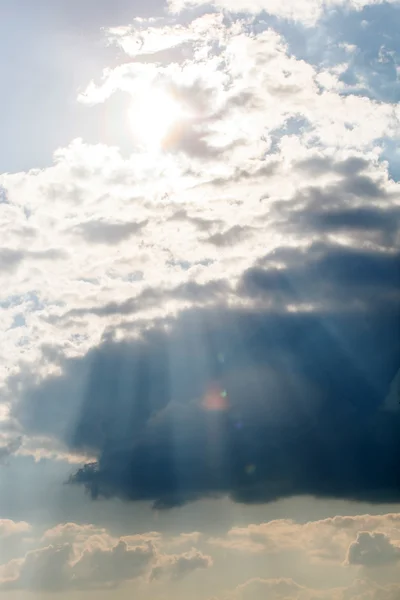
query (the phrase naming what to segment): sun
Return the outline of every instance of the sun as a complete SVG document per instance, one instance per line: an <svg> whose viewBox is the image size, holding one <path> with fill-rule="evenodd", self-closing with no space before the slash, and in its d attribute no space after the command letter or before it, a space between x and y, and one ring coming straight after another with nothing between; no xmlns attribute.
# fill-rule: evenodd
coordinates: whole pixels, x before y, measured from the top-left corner
<svg viewBox="0 0 400 600"><path fill-rule="evenodd" d="M163 143L166 139L173 128L179 121L182 115L182 110L178 102L165 90L156 88L152 88L134 99L129 116L130 124L134 138L143 148L150 152L160 152L163 148Z"/></svg>

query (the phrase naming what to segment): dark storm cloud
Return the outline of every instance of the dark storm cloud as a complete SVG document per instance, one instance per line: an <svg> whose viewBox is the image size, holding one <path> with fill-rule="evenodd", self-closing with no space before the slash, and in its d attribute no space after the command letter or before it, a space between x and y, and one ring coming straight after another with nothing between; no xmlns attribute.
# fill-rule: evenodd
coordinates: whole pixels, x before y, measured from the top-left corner
<svg viewBox="0 0 400 600"><path fill-rule="evenodd" d="M271 288L284 296L278 307L242 310L224 305L210 309L192 308L170 320L168 326L155 326L132 341L118 342L108 339L82 357L62 361L62 374L35 384L22 384L22 394L12 413L26 431L58 437L73 450L88 450L98 456L97 462L80 469L70 481L84 485L94 497L118 497L128 500L147 500L160 507L176 506L201 497L226 494L238 502L267 502L281 497L302 494L379 502L400 501L400 418L398 413L386 413L381 407L400 361L399 303L394 301L397 257L350 254L336 246L310 249L310 266L303 267L304 257L286 250L287 269L292 262L292 275L298 270L304 302L308 292L307 269L314 270L311 298L318 283L332 296L336 293L346 300L340 309L286 312L285 302L292 299L292 286L287 290L266 259L263 267L246 273L239 292L244 296L270 301ZM363 311L353 300L363 299L363 291L369 290Z"/></svg>
<svg viewBox="0 0 400 600"><path fill-rule="evenodd" d="M315 229L322 231L338 231L342 230L375 231L381 232L390 237L398 232L400 224L400 209L387 210L376 208L367 208L361 207L352 209L317 211L306 211L304 215L304 221L309 223Z"/></svg>
<svg viewBox="0 0 400 600"><path fill-rule="evenodd" d="M296 164L296 168L314 177L333 171L342 176L339 180L328 185L313 185L296 193L290 201L277 201L270 204L270 209L278 221L277 227L282 228L283 232L295 232L301 235L313 233L319 235L340 232L351 233L353 242L359 245L366 242L396 247L396 239L400 231L400 210L395 201L395 193L385 189L383 180L377 180L363 172L369 164L356 156L336 163L328 157L316 156Z"/></svg>
<svg viewBox="0 0 400 600"><path fill-rule="evenodd" d="M305 251L282 248L266 257L260 264L244 273L239 288L242 293L251 297L261 297L275 302L277 306L299 303L317 303L336 308L344 304L352 304L363 310L375 309L381 305L388 309L390 305L393 310L400 302L400 253L370 251L319 243L315 243ZM286 264L285 268L275 268L267 265L280 260L285 257Z"/></svg>
<svg viewBox="0 0 400 600"><path fill-rule="evenodd" d="M205 496L226 495L239 502L264 502L299 494L377 502L400 502L400 411L385 412L382 407L400 363L400 255L395 243L399 222L397 209L388 206L390 200L382 185L366 175L366 163L355 157L337 163L318 158L301 167L316 175L334 169L339 179L334 185L309 188L288 201L270 204L268 218L276 216L276 228L301 236L302 247L282 247L262 258L242 275L235 290L241 309L231 304L233 285L223 279L202 285L192 281L167 290L148 288L133 299L69 311L65 317L130 315L170 301L183 301L192 307L144 329L137 323L134 339L118 342L110 335L81 358L56 358L62 373L35 383L34 377L10 377L10 393L16 396L11 415L27 433L56 437L73 451L87 451L98 460L77 471L70 483L85 485L92 496L151 501L156 507L173 507ZM236 243L250 231L243 226L214 233L220 224L177 211L174 220L190 221L208 234L208 241L219 247ZM324 241L328 232L351 231L353 246ZM383 250L370 243L375 233L393 242Z"/></svg>
<svg viewBox="0 0 400 600"><path fill-rule="evenodd" d="M302 200L308 199L310 205L323 203L328 204L340 203L344 207L351 200L355 198L359 198L366 202L371 202L385 199L387 195L386 191L380 183L375 181L369 176L356 173L349 174L345 173L343 178L337 182L324 187L322 186L311 186L300 194L297 199ZM315 175L318 173L310 171L310 175ZM293 205L291 205L289 210L293 210ZM293 200L296 202L296 196Z"/></svg>

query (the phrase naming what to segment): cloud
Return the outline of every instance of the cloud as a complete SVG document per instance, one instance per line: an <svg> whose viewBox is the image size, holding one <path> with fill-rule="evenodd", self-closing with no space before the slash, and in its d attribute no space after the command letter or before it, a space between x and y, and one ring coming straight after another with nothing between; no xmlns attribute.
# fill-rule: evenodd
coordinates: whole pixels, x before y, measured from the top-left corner
<svg viewBox="0 0 400 600"><path fill-rule="evenodd" d="M21 436L7 442L6 444L0 447L0 464L4 463L7 458L13 454L18 451L22 444L22 438Z"/></svg>
<svg viewBox="0 0 400 600"><path fill-rule="evenodd" d="M93 538L93 536L106 536L106 529L96 527L92 524L82 525L70 522L70 523L59 524L52 528L45 531L43 537L43 541L51 541L54 545L55 541L57 544L64 543L75 543L86 542L89 538Z"/></svg>
<svg viewBox="0 0 400 600"><path fill-rule="evenodd" d="M155 156L139 149L133 135L128 154L117 147L78 139L56 151L52 167L0 177L8 198L1 206L7 238L0 256L2 284L2 324L7 338L1 350L2 396L32 452L33 439L45 438L70 453L92 455L94 463L79 470L70 481L84 485L94 497L116 497L168 507L205 497L227 495L239 502L264 502L299 494L378 502L398 500L399 413L382 410L400 357L397 327L399 316L399 188L382 160L381 140L399 135L398 107L379 98L345 93L338 84L338 65L297 56L276 21L208 14L191 21L189 13L184 24L172 20L143 21L107 30L106 35L126 53L121 64L113 63L78 96L89 112L120 94L129 102L158 88L178 103L184 116L171 145ZM299 19L318 18L321 3L297 3ZM185 60L175 63L167 52L189 45ZM268 4L271 11L293 10L293 4ZM32 233L28 250L20 241L25 227ZM16 316L23 314L23 327L14 327Z"/></svg>
<svg viewBox="0 0 400 600"><path fill-rule="evenodd" d="M68 561L71 555L71 547L67 544L59 546L51 546L38 550L28 552L23 559L15 559L8 564L1 566L1 586L5 589L31 589L37 591L53 591L65 588L68 584L69 579L68 568Z"/></svg>
<svg viewBox="0 0 400 600"><path fill-rule="evenodd" d="M349 556L349 548L355 544L353 555L357 554L357 545L354 541L354 536L370 535L379 542L382 536L390 546L399 538L400 513L391 513L384 515L362 515L341 517L337 516L317 521L302 523L287 519L273 520L265 523L249 525L245 527L234 527L223 537L208 539L208 544L244 554L276 554L288 552L306 553L309 559L321 567L322 563L342 565L346 555ZM347 562L351 564L348 557Z"/></svg>
<svg viewBox="0 0 400 600"><path fill-rule="evenodd" d="M25 521L17 522L7 519L0 519L0 534L1 538L24 534L31 530L31 525Z"/></svg>
<svg viewBox="0 0 400 600"><path fill-rule="evenodd" d="M396 543L399 539L400 513L391 513L379 515L337 516L318 521L303 523L282 519L245 527L234 527L225 538L226 544L221 544L214 538L195 532L173 536L153 531L116 538L104 528L89 524L61 523L46 531L41 539L31 538L30 544L46 544L28 552L21 558L14 558L0 567L0 585L3 590L27 590L39 592L56 592L80 590L114 590L126 583L139 585L143 583L164 586L178 582L197 571L211 568L221 564L221 554L217 557L193 547L180 554L166 554L165 550L177 546L195 543L207 543L212 550L217 544L226 550L233 549L238 550L241 542L243 552L252 552L252 563L265 571L265 557L259 562L246 542L246 536L253 546L262 545L274 570L282 561L286 573L292 570L293 560L306 571L301 583L290 577L254 577L217 597L221 600L257 600L266 596L275 600L372 600L397 599L399 587L393 584L382 586L372 580L356 580L346 587L336 587L338 581L343 581L344 567L376 567L374 574L378 577L380 568L396 564L399 557ZM330 570L337 565L332 579L324 580L323 589L316 589L315 582L321 578L310 577L310 568L318 558L318 568L323 574L329 559ZM232 556L224 552L224 568L233 568ZM305 551L312 562L305 563L300 554ZM18 525L22 533L28 530L26 523ZM243 555L240 560L246 565L246 559ZM283 554L281 559L275 556L279 552ZM239 543L234 545L235 537Z"/></svg>
<svg viewBox="0 0 400 600"><path fill-rule="evenodd" d="M90 221L80 225L78 231L88 243L96 243L110 245L117 244L122 241L129 238L133 235L138 234L146 224L146 221L139 223L109 223L102 221Z"/></svg>
<svg viewBox="0 0 400 600"><path fill-rule="evenodd" d="M280 598L291 597L298 598L300 593L306 591L306 588L298 584L292 579L287 578L277 579L270 579L254 578L239 586L234 590L233 597L237 597L246 600L252 600L263 596L267 593L273 598Z"/></svg>
<svg viewBox="0 0 400 600"><path fill-rule="evenodd" d="M114 589L125 582L141 578L146 581L167 580L175 581L187 576L195 570L209 568L212 564L212 559L194 548L182 554L164 554L159 547L167 544L169 539L156 532L152 532L115 538L105 529L89 524L66 523L57 525L44 533L40 541L49 545L28 551L22 558L15 558L0 567L0 587L5 590L24 589L38 592L101 589ZM16 523L2 520L0 528L4 526L3 536L29 531L28 523ZM189 536L184 543L194 540L193 536ZM39 540L32 540L37 544Z"/></svg>
<svg viewBox="0 0 400 600"><path fill-rule="evenodd" d="M150 546L144 547L129 547L124 541L119 541L116 545L110 548L97 545L85 548L77 560L74 555L73 546L68 543L52 545L28 552L23 559L15 559L1 567L2 583L3 589L26 589L34 591L60 591L69 589L114 588L124 581L134 579L142 575L153 557L153 550Z"/></svg>
<svg viewBox="0 0 400 600"><path fill-rule="evenodd" d="M71 480L86 485L94 497L119 497L132 500L151 500L158 506L177 505L203 496L227 494L239 502L262 502L299 493L380 502L397 500L398 416L380 410L398 359L398 337L393 334L398 317L397 308L384 298L392 283L386 283L380 268L376 271L384 297L367 307L369 327L358 308L345 310L347 296L340 311L326 312L227 309L193 309L180 313L176 320L143 333L137 340L122 342L107 340L83 357L63 361L62 373L25 388L21 400L13 405L13 415L27 432L57 436L73 450L87 450L98 457L97 463L80 470ZM324 270L342 286L349 286L359 272L360 285L374 277L374 271L353 268L345 261L339 270L332 260ZM225 395L222 411L210 412L203 408L208 394ZM211 428L218 430L218 444L210 446ZM349 458L345 463L338 458L344 454ZM375 347L382 348L378 358ZM385 311L374 310L381 305Z"/></svg>
<svg viewBox="0 0 400 600"><path fill-rule="evenodd" d="M46 0L39 0L34 7L24 0L16 0L10 8L9 17L11 23L18 22L19 26L13 29L13 36L3 34L1 44L1 53L13 52L15 68L6 64L3 73L3 85L11 89L21 84L21 80L15 81L15 73L25 69L26 83L34 95L35 101L26 106L22 98L16 103L11 96L2 98L2 112L4 120L3 134L9 141L7 148L0 148L0 171L14 172L35 167L42 168L51 164L54 149L68 144L71 139L80 135L94 143L110 136L113 144L124 139L123 131L119 137L115 125L118 121L111 113L99 111L91 114L72 101L78 89L85 86L90 79L98 76L105 65L116 64L118 60L118 52L106 44L102 27L123 26L135 16L149 17L158 16L164 9L164 0L149 0L145 5L140 1L116 0L113 10L105 0L85 0L84 6L77 0L61 0L55 5L47 6ZM52 95L48 94L46 87L50 77L52 84ZM21 48L24 42L32 51L27 53Z"/></svg>
<svg viewBox="0 0 400 600"><path fill-rule="evenodd" d="M7 379L8 393L14 397L10 413L27 435L46 436L62 442L71 451L96 457L96 463L79 471L71 481L84 484L95 498L101 496L150 501L165 508L207 496L227 495L239 502L262 502L298 494L376 501L397 501L398 414L390 415L381 409L399 363L398 317L399 258L396 246L396 185L385 178L386 172L372 160L304 151L283 165L284 144L272 161L279 164L260 177L259 165L246 167L245 192L240 187L235 166L217 187L207 181L196 187L202 195L206 186L217 195L212 206L188 202L178 207L171 199L139 200L134 208L148 224L133 249L128 244L123 262L114 254L85 254L91 267L76 290L93 290L83 298L78 294L65 307L58 304L37 323L61 326L72 335L73 350L57 352L57 373L48 374L49 352L43 354L44 376L24 370ZM88 164L88 173L110 163L126 167L113 149L95 148ZM79 142L59 157L57 168L77 169L86 155L85 146ZM284 191L271 187L272 198L260 202L259 197L278 176L279 187L285 184L289 172L300 179ZM135 255L148 240L151 250L140 266L147 279L126 277L136 270ZM219 241L216 255L209 237L235 232L230 244ZM220 433L218 446L203 454L214 425ZM167 253L164 249L165 238L177 225L181 228L176 248L171 235ZM236 204L218 200L221 194L229 197L229 184L239 195ZM239 198L253 189L252 212ZM203 410L210 398L210 405L224 407L224 411ZM102 331L98 318L103 320L108 333L97 343ZM134 332L134 337L119 341L120 333ZM82 279L83 262L78 264L75 277ZM375 228L370 224L373 214L381 214ZM95 278L106 277L107 286L100 287ZM131 202L122 199L121 209L129 210ZM102 210L108 206L109 198L101 196ZM252 230L249 240L237 233ZM68 196L64 209L67 215L71 205ZM344 454L351 458L344 463L338 457ZM317 181L310 186L310 171ZM121 171L111 170L122 181Z"/></svg>
<svg viewBox="0 0 400 600"><path fill-rule="evenodd" d="M229 594L224 597L226 598L242 600L259 600L266 597L272 600L316 600L362 600L396 600L400 589L398 585L393 585L381 586L369 580L355 580L352 584L347 587L337 587L333 589L317 589L301 585L292 579L287 578L275 579L271 579L254 578L238 586Z"/></svg>
<svg viewBox="0 0 400 600"><path fill-rule="evenodd" d="M326 306L337 301L337 306L347 302L375 309L382 301L388 310L391 304L394 311L398 298L400 257L397 253L387 252L377 252L321 243L313 245L304 251L298 250L286 255L286 267L275 268L270 264L279 259L279 251L263 259L264 266L257 266L245 271L238 288L245 294L251 297L267 297L272 301L286 304L307 303ZM375 286L379 286L379 293L375 294ZM363 229L362 220L358 226ZM312 220L313 216L308 213L308 217ZM284 253L285 249L281 247L280 252Z"/></svg>
<svg viewBox="0 0 400 600"><path fill-rule="evenodd" d="M67 254L64 250L51 249L40 251L32 251L18 250L7 248L0 248L0 271L10 272L14 272L21 262L26 259L29 259L33 261L52 261L66 258Z"/></svg>
<svg viewBox="0 0 400 600"><path fill-rule="evenodd" d="M386 535L380 532L372 533L366 531L358 533L356 540L349 547L347 557L347 563L350 565L359 565L367 567L376 567L393 563L400 560L400 547L394 545Z"/></svg>
<svg viewBox="0 0 400 600"><path fill-rule="evenodd" d="M224 232L220 233L216 233L208 238L208 242L213 244L218 247L229 246L233 245L251 234L251 228L238 226L235 226Z"/></svg>
<svg viewBox="0 0 400 600"><path fill-rule="evenodd" d="M193 548L191 551L180 555L168 555L162 558L152 569L150 575L150 580L155 580L167 578L173 580L178 580L186 576L197 569L205 569L211 567L213 563L211 557L203 554Z"/></svg>
<svg viewBox="0 0 400 600"><path fill-rule="evenodd" d="M180 535L173 538L169 541L169 546L174 547L184 546L188 544L192 546L194 543L198 543L202 536L201 532L194 531L196 532L185 533L181 533Z"/></svg>
<svg viewBox="0 0 400 600"><path fill-rule="evenodd" d="M127 315L139 312L145 307L152 307L160 305L163 302L170 300L176 301L189 302L193 305L205 305L212 302L216 299L225 295L229 290L229 285L224 281L214 281L201 285L195 282L189 281L172 289L166 290L148 288L143 291L138 297L130 299L120 303L116 302L112 302L103 306L95 306L82 309L73 309L61 317L64 318L80 316L87 314L91 314L102 317L112 315Z"/></svg>
<svg viewBox="0 0 400 600"><path fill-rule="evenodd" d="M74 575L79 585L84 586L87 581L89 587L100 587L105 584L113 586L117 586L120 582L133 579L142 575L154 555L154 550L150 543L143 547L139 546L135 548L129 547L127 543L121 540L115 546L110 549L104 549L99 547L95 547L84 551L78 562L74 564Z"/></svg>

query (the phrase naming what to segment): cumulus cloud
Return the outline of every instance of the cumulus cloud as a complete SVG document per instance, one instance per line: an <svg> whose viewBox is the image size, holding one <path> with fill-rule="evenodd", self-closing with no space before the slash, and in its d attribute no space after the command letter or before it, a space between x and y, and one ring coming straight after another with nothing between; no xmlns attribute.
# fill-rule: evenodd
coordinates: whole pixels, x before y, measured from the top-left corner
<svg viewBox="0 0 400 600"><path fill-rule="evenodd" d="M69 523L59 524L45 532L42 539L45 541L59 544L62 543L77 543L86 541L94 536L106 536L107 534L106 529L96 527L90 524L82 525L71 522Z"/></svg>
<svg viewBox="0 0 400 600"><path fill-rule="evenodd" d="M374 533L366 532L359 532L357 538L349 547L347 557L347 563L350 565L359 565L367 567L377 567L393 563L400 560L400 547L393 544L385 534L378 532Z"/></svg>
<svg viewBox="0 0 400 600"><path fill-rule="evenodd" d="M132 582L166 586L177 582L195 572L214 567L218 562L212 557L217 544L227 550L238 549L242 545L241 552L260 552L260 546L269 554L268 561L276 566L280 564L276 553L282 553L282 564L290 565L292 560L303 561L299 553L306 552L311 559L318 558L318 568L325 568L321 561L330 560L330 569L336 563L336 576L340 577L345 565L352 567L376 568L372 574L377 574L378 568L396 564L399 558L398 549L400 515L396 512L382 515L339 516L306 523L298 523L285 519L233 529L220 540L195 532L173 536L153 531L114 538L106 529L91 524L61 523L46 531L41 539L31 538L31 544L42 545L28 552L21 558L15 558L0 567L1 589L6 590L27 590L39 592L55 592L79 590L113 590L125 583ZM257 600L266 596L275 600L358 600L396 600L399 589L396 585L382 586L371 580L356 580L345 588L325 585L322 590L306 583L308 577L303 578L302 583L287 577L264 578L255 577L220 595L221 600ZM209 554L194 547L180 554L166 554L167 549L193 543L208 543ZM231 563L232 555L225 552L223 556L226 569ZM25 532L27 524L12 524ZM308 561L307 574L313 564Z"/></svg>
<svg viewBox="0 0 400 600"><path fill-rule="evenodd" d="M74 571L73 578L85 586L85 581L91 588L93 579L95 587L103 585L109 585L114 586L123 581L134 579L144 573L145 570L154 555L154 550L150 543L143 547L129 547L127 543L121 540L115 546L110 549L104 549L100 547L95 547L84 551L78 562L74 564L73 571Z"/></svg>
<svg viewBox="0 0 400 600"><path fill-rule="evenodd" d="M57 525L44 533L40 542L50 544L27 552L24 557L12 560L0 567L0 587L7 590L24 589L39 592L54 591L100 589L115 589L121 584L141 577L148 581L163 580L179 580L197 569L206 569L212 565L212 558L193 548L184 554L165 554L160 549L161 544L168 544L168 539L163 539L160 533L152 532L115 538L106 529L87 524L66 523ZM5 521L0 523L4 530L3 536L30 529L26 523L14 523Z"/></svg>
<svg viewBox="0 0 400 600"><path fill-rule="evenodd" d="M31 525L25 521L17 522L7 519L0 519L0 537L6 537L23 534L28 533L31 529Z"/></svg>
<svg viewBox="0 0 400 600"><path fill-rule="evenodd" d="M151 571L150 578L152 580L167 578L174 580L178 580L186 576L197 569L204 569L208 568L212 565L212 561L211 557L203 554L193 548L191 551L180 555L168 555L161 558Z"/></svg>
<svg viewBox="0 0 400 600"><path fill-rule="evenodd" d="M125 542L121 541L111 548L104 548L96 545L85 549L78 559L74 559L73 546L68 543L52 545L36 550L28 552L23 559L15 559L2 567L2 589L27 589L35 591L58 591L74 588L81 589L90 588L115 587L124 581L136 578L142 574L153 556L153 551L151 547L142 547L130 548ZM10 576L13 571L15 576Z"/></svg>
<svg viewBox="0 0 400 600"><path fill-rule="evenodd" d="M306 553L309 559L319 564L326 562L333 564L342 564L346 555L349 556L349 548L356 544L353 552L355 557L357 545L354 541L354 536L370 536L383 544L387 543L391 547L399 538L400 513L390 513L385 515L336 516L322 520L302 523L287 519L281 519L259 524L252 524L245 527L234 527L223 537L207 539L209 544L236 552L255 554L259 553L275 554L290 551Z"/></svg>

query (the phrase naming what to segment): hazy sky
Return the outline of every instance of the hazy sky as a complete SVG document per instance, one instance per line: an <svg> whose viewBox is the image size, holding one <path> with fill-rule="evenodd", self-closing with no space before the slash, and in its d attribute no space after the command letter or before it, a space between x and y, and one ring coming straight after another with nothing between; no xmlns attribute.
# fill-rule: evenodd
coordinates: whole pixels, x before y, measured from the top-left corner
<svg viewBox="0 0 400 600"><path fill-rule="evenodd" d="M0 28L0 285L0 596L12 600L126 600L400 600L400 2L396 0L175 0L2 0Z"/></svg>

